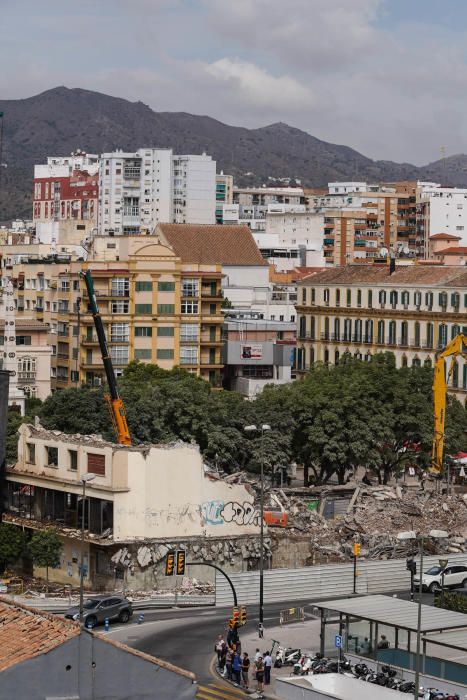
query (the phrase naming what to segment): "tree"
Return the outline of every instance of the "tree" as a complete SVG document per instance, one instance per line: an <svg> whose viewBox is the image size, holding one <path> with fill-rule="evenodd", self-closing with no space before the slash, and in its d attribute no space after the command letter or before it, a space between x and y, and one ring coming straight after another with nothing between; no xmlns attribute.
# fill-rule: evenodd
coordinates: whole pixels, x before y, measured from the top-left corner
<svg viewBox="0 0 467 700"><path fill-rule="evenodd" d="M26 537L24 531L17 526L6 523L0 523L0 571L4 571L8 566L16 563L23 554L26 548Z"/></svg>
<svg viewBox="0 0 467 700"><path fill-rule="evenodd" d="M60 555L62 547L62 542L55 528L51 527L43 530L37 530L32 537L29 546L30 553L35 564L46 568L46 591L48 594L49 584L49 580L48 571L49 567L55 567L59 565L60 561Z"/></svg>

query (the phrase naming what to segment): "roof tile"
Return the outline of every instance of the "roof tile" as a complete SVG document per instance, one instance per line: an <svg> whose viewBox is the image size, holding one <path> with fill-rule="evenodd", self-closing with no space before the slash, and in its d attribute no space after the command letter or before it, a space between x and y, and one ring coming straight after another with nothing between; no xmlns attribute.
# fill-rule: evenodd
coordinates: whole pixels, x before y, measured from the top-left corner
<svg viewBox="0 0 467 700"><path fill-rule="evenodd" d="M388 265L379 266L375 265L351 265L331 268L317 273L298 282L299 285L323 285L328 284L351 285L355 284L368 285L413 285L449 287L467 287L467 268L459 266L429 266L413 265L397 266L395 271L391 275Z"/></svg>

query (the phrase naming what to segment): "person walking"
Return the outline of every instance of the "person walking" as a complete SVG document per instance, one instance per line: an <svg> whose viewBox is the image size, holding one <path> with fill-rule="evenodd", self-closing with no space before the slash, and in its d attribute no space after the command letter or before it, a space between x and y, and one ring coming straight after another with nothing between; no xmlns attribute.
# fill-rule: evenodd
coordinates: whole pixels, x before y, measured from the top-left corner
<svg viewBox="0 0 467 700"><path fill-rule="evenodd" d="M230 647L228 647L226 655L225 666L226 672L226 676L228 680L232 680L232 673L233 649Z"/></svg>
<svg viewBox="0 0 467 700"><path fill-rule="evenodd" d="M221 660L223 648L225 642L224 642L222 634L220 634L215 644L215 651L217 655L218 662L218 666L222 665L221 664Z"/></svg>
<svg viewBox="0 0 467 700"><path fill-rule="evenodd" d="M247 651L243 655L241 667L242 681L243 687L248 689L249 685L249 673L250 661Z"/></svg>
<svg viewBox="0 0 467 700"><path fill-rule="evenodd" d="M262 693L264 688L264 664L263 659L261 655L255 663L255 670L257 685L257 691Z"/></svg>
<svg viewBox="0 0 467 700"><path fill-rule="evenodd" d="M236 650L233 655L232 664L232 673L234 681L240 686L240 679L242 663L241 657Z"/></svg>
<svg viewBox="0 0 467 700"><path fill-rule="evenodd" d="M270 652L271 651L266 651L264 657L263 656L264 668L264 679L265 685L269 685L271 681L272 658Z"/></svg>
<svg viewBox="0 0 467 700"><path fill-rule="evenodd" d="M260 639L264 637L264 626L260 621L258 624L258 635Z"/></svg>

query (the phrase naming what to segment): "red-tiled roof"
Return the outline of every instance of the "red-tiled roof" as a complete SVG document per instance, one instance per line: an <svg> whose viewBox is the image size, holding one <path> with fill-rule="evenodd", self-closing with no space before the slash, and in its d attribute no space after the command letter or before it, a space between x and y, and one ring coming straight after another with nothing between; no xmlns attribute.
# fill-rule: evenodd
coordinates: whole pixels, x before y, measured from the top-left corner
<svg viewBox="0 0 467 700"><path fill-rule="evenodd" d="M430 235L430 240L460 240L461 238L460 236L456 236L452 234L448 233L438 233L436 234Z"/></svg>
<svg viewBox="0 0 467 700"><path fill-rule="evenodd" d="M262 256L248 227L239 225L206 225L184 224L158 224L157 229L184 263L236 265L268 265Z"/></svg>
<svg viewBox="0 0 467 700"><path fill-rule="evenodd" d="M397 286L406 285L439 286L460 287L467 286L467 271L465 267L444 265L436 266L425 266L415 265L396 266L394 273L390 275L389 264L382 267L371 265L352 265L330 268L306 278L297 284L302 285L322 285L329 284L350 285L354 284L369 285L393 285Z"/></svg>
<svg viewBox="0 0 467 700"><path fill-rule="evenodd" d="M437 255L435 256L442 255L463 255L467 254L467 246L453 246L455 247L451 247L440 250L433 253L433 255Z"/></svg>
<svg viewBox="0 0 467 700"><path fill-rule="evenodd" d="M48 652L68 640L80 634L79 624L44 612L39 612L30 608L10 602L4 598L0 598L0 672L16 664Z"/></svg>

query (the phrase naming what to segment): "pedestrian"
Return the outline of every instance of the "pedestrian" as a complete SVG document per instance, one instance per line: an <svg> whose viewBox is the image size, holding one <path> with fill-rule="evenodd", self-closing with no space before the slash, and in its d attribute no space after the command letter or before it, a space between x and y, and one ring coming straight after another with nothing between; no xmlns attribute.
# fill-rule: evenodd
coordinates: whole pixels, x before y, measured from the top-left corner
<svg viewBox="0 0 467 700"><path fill-rule="evenodd" d="M239 654L236 650L233 655L232 664L232 673L234 681L240 686L240 679L242 662Z"/></svg>
<svg viewBox="0 0 467 700"><path fill-rule="evenodd" d="M260 621L258 624L258 634L259 638L263 638L264 634L264 627L262 623Z"/></svg>
<svg viewBox="0 0 467 700"><path fill-rule="evenodd" d="M381 635L380 641L378 642L377 647L379 649L388 649L390 645L389 646L389 641L388 641L386 636L385 635Z"/></svg>
<svg viewBox="0 0 467 700"><path fill-rule="evenodd" d="M264 686L264 663L261 655L255 663L255 672L257 684L257 691L262 693Z"/></svg>
<svg viewBox="0 0 467 700"><path fill-rule="evenodd" d="M222 653L224 642L222 634L220 634L215 644L215 648L214 649L217 655L218 662L218 666L220 666L220 664Z"/></svg>
<svg viewBox="0 0 467 700"><path fill-rule="evenodd" d="M269 685L271 681L272 658L270 651L266 651L263 658L264 666L264 677L265 685Z"/></svg>
<svg viewBox="0 0 467 700"><path fill-rule="evenodd" d="M261 656L262 656L260 651L259 648L256 648L255 656L254 658L255 664L258 661Z"/></svg>
<svg viewBox="0 0 467 700"><path fill-rule="evenodd" d="M223 675L224 675L225 671L226 658L228 647L224 640L224 642L222 648L221 656L219 664L221 670Z"/></svg>
<svg viewBox="0 0 467 700"><path fill-rule="evenodd" d="M248 689L249 685L249 673L250 661L247 651L243 655L241 667L242 681L244 687Z"/></svg>
<svg viewBox="0 0 467 700"><path fill-rule="evenodd" d="M234 653L232 648L228 647L226 654L225 666L226 672L226 676L228 680L232 680L232 667L233 655Z"/></svg>

